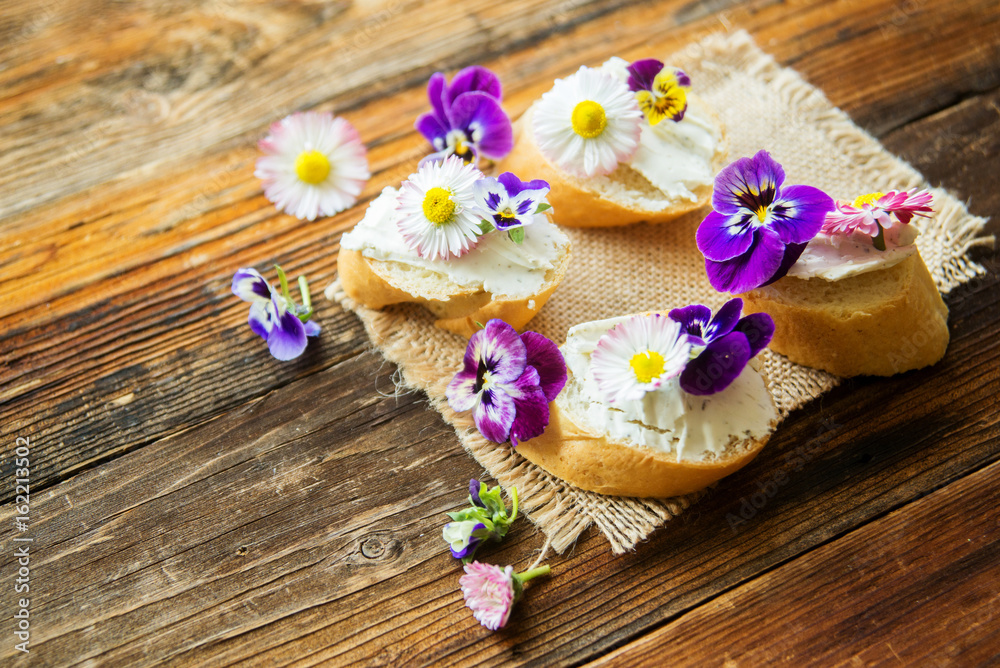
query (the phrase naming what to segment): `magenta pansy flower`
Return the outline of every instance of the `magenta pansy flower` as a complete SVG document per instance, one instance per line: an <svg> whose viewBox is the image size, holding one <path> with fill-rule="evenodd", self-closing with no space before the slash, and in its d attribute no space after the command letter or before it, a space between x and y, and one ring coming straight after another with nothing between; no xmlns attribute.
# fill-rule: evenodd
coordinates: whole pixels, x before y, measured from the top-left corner
<svg viewBox="0 0 1000 668"><path fill-rule="evenodd" d="M556 345L544 336L530 331L519 336L514 328L501 320L493 319L471 337L463 361L463 369L457 373L447 388L446 395L452 409L459 412L473 410L475 424L485 438L498 443L511 441L513 445L540 435L548 424L549 416L548 402L554 400L566 383L567 375L565 362Z"/></svg>
<svg viewBox="0 0 1000 668"><path fill-rule="evenodd" d="M897 221L901 224L908 224L914 216L928 217L933 211L932 205L933 195L925 190L913 189L909 191L890 191L886 193L877 192L860 196L850 203L837 200L835 210L827 214L822 227L823 232L830 235L836 234L849 235L859 231L875 240L875 245L881 250L885 250L883 231L893 227Z"/></svg>
<svg viewBox="0 0 1000 668"><path fill-rule="evenodd" d="M784 169L763 149L751 158L741 158L723 169L716 177L712 202L714 211L705 218L697 230L697 245L706 258L706 268L711 285L720 292L742 293L770 283L782 277L801 254L806 244L820 231L826 214L834 208L833 199L815 187L800 185L785 186Z"/></svg>
<svg viewBox="0 0 1000 668"><path fill-rule="evenodd" d="M535 577L548 574L551 570L549 566L544 565L519 574L513 572L513 566L501 567L474 561L464 566L465 574L459 580L466 604L472 611L475 618L485 627L491 630L496 630L506 625L514 605L523 596L523 583Z"/></svg>
<svg viewBox="0 0 1000 668"><path fill-rule="evenodd" d="M513 130L510 120L500 105L502 94L499 79L488 69L478 66L461 69L449 85L443 73L434 73L428 84L428 97L433 110L420 116L414 125L435 148L435 153L427 157L424 161L441 159L454 154L467 162L476 163L481 156L495 161L505 157L513 147Z"/></svg>
<svg viewBox="0 0 1000 668"><path fill-rule="evenodd" d="M756 313L740 318L743 302L741 298L734 298L721 307L714 317L708 307L697 304L669 311L669 317L680 325L692 347L691 357L680 376L680 386L685 392L695 395L710 395L725 389L740 375L750 360L768 345L774 333L774 321L767 313Z"/></svg>

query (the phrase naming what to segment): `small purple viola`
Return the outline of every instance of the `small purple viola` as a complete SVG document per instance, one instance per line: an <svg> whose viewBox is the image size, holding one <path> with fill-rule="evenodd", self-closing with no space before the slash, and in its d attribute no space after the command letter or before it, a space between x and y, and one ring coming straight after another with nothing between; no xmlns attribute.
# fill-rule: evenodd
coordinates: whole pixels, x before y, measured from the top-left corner
<svg viewBox="0 0 1000 668"><path fill-rule="evenodd" d="M489 539L499 542L504 538L517 515L518 501L516 486L511 488L510 493L512 507L509 512L502 498L500 486L489 488L478 480L472 479L469 485L469 496L470 506L456 512L446 513L453 521L444 525L441 536L448 543L452 556L468 563L482 544Z"/></svg>
<svg viewBox="0 0 1000 668"><path fill-rule="evenodd" d="M729 165L716 176L712 202L714 211L705 218L697 230L697 246L706 258L706 268L711 285L720 292L741 293L766 285L783 277L801 254L807 243L820 231L826 214L834 209L833 199L817 188L803 185L783 186L785 176L783 168L766 151L761 150L752 158L742 158Z"/></svg>
<svg viewBox="0 0 1000 668"><path fill-rule="evenodd" d="M668 315L673 320L679 323L692 346L692 357L679 377L680 387L687 393L700 396L714 394L725 389L740 375L749 361L768 345L774 333L774 323L771 317L765 313L752 313L740 319L743 303L741 298L733 298L723 305L713 318L710 308L697 304L671 310Z"/></svg>
<svg viewBox="0 0 1000 668"><path fill-rule="evenodd" d="M414 125L433 146L435 152L420 162L442 159L453 154L468 162L476 164L481 156L495 161L505 157L513 147L513 130L510 120L500 105L502 94L499 79L488 69L478 66L472 66L460 70L449 85L443 73L437 72L430 78L427 89L432 111L421 115Z"/></svg>
<svg viewBox="0 0 1000 668"><path fill-rule="evenodd" d="M242 300L250 303L249 325L253 331L267 341L270 353L278 360L287 361L298 357L306 349L307 337L319 336L320 326L309 319L313 312L308 284L304 276L299 277L298 282L304 305L297 305L291 298L285 273L276 265L282 291L275 291L259 272L251 268L241 268L234 274L231 291Z"/></svg>
<svg viewBox="0 0 1000 668"><path fill-rule="evenodd" d="M464 358L463 369L457 373L448 386L446 393L449 405L457 412L474 411L475 424L485 438L498 443L510 441L516 447L519 441L532 439L543 432L549 421L548 402L553 401L566 383L567 375L565 362L557 346L547 338L534 332L526 332L519 336L514 328L502 320L493 319L471 337Z"/></svg>
<svg viewBox="0 0 1000 668"><path fill-rule="evenodd" d="M486 233L492 228L507 232L516 243L523 241L523 228L535 221L533 216L552 207L544 200L550 189L549 184L543 180L534 180L523 183L514 173L506 172L496 178L486 177L479 180L474 184L474 194L477 208L483 217L483 228Z"/></svg>

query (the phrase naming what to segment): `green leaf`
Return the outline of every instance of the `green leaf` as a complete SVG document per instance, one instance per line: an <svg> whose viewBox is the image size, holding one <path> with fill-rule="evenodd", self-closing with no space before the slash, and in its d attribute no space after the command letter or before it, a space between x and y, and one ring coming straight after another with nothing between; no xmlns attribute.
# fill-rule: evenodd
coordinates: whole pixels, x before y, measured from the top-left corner
<svg viewBox="0 0 1000 668"><path fill-rule="evenodd" d="M479 225L480 230L483 235L493 231L495 228L493 224L489 221L485 219L482 219Z"/></svg>
<svg viewBox="0 0 1000 668"><path fill-rule="evenodd" d="M524 228L519 226L511 229L507 232L509 237L515 244L519 244L523 243L525 236Z"/></svg>
<svg viewBox="0 0 1000 668"><path fill-rule="evenodd" d="M292 301L289 290L288 280L286 275L282 268L278 265L274 265L275 268L278 275L281 288L282 295L290 304Z"/></svg>
<svg viewBox="0 0 1000 668"><path fill-rule="evenodd" d="M300 293L305 307L311 314L312 310L312 306L311 295L306 277L303 275L298 276L298 284Z"/></svg>
<svg viewBox="0 0 1000 668"><path fill-rule="evenodd" d="M534 214L539 214L552 208L552 206L545 202L541 202L537 207Z"/></svg>

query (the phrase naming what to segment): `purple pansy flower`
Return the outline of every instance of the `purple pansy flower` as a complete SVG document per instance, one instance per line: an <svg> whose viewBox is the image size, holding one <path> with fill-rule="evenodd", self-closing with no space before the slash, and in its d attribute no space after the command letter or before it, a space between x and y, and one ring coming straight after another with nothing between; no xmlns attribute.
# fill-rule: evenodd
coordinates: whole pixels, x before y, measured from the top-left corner
<svg viewBox="0 0 1000 668"><path fill-rule="evenodd" d="M474 535L477 531L481 534L486 531L486 525L475 520L454 521L445 524L442 533L444 539L449 545L452 556L459 559L463 559L467 557L472 557L482 541L482 537Z"/></svg>
<svg viewBox="0 0 1000 668"><path fill-rule="evenodd" d="M741 298L734 298L722 306L714 317L708 307L698 304L671 310L668 317L680 324L692 346L692 357L678 379L682 389L689 394L698 395L714 394L728 387L740 374L751 359L769 344L774 331L774 323L771 317L765 313L756 313L740 318L743 302Z"/></svg>
<svg viewBox="0 0 1000 668"><path fill-rule="evenodd" d="M476 551L486 539L492 539L498 542L505 536L510 526L517 517L517 489L512 487L510 491L513 506L509 512L501 497L501 487L488 488L477 480L472 479L469 486L469 499L471 506L456 512L449 512L448 515L453 521L444 525L442 532L443 539L448 543L452 555L467 562L472 559Z"/></svg>
<svg viewBox="0 0 1000 668"><path fill-rule="evenodd" d="M420 116L414 125L434 147L435 153L420 162L441 159L453 154L468 162L477 162L480 156L494 160L504 158L513 148L513 132L511 122L501 106L501 86L497 77L487 69L476 65L461 70L449 85L443 73L434 73L428 84L428 96L433 110Z"/></svg>
<svg viewBox="0 0 1000 668"><path fill-rule="evenodd" d="M496 178L486 177L479 180L474 184L474 192L477 206L484 219L498 230L507 231L532 224L535 214L550 208L545 200L550 188L548 183L543 180L522 181L512 173L506 172Z"/></svg>
<svg viewBox="0 0 1000 668"><path fill-rule="evenodd" d="M459 412L473 410L475 424L484 437L499 444L510 440L515 447L519 441L532 439L543 432L549 421L548 402L553 400L564 387L567 377L565 362L556 345L544 336L533 332L527 332L519 336L514 328L501 320L493 319L471 337L464 358L463 369L458 372L447 388L446 395L452 409Z"/></svg>
<svg viewBox="0 0 1000 668"><path fill-rule="evenodd" d="M636 98L650 125L655 125L666 118L679 123L683 118L687 108L687 90L692 85L689 76L680 69L665 67L663 62L655 59L643 59L630 64L627 69L629 74L627 82L630 90L636 93Z"/></svg>
<svg viewBox="0 0 1000 668"><path fill-rule="evenodd" d="M766 285L781 278L798 258L807 243L820 231L826 214L834 208L833 199L817 188L801 185L783 186L785 176L783 168L763 149L752 158L741 158L724 169L716 176L712 203L714 211L705 218L697 230L697 246L706 258L706 268L711 285L720 292L741 293Z"/></svg>
<svg viewBox="0 0 1000 668"><path fill-rule="evenodd" d="M241 299L250 303L249 325L253 331L267 341L270 353L278 360L286 361L298 357L306 349L307 337L320 335L320 326L308 319L312 312L308 288L303 276L298 279L305 306L299 306L292 301L289 295L284 273L278 268L282 284L282 292L275 291L259 272L251 268L241 268L234 274L231 291Z"/></svg>

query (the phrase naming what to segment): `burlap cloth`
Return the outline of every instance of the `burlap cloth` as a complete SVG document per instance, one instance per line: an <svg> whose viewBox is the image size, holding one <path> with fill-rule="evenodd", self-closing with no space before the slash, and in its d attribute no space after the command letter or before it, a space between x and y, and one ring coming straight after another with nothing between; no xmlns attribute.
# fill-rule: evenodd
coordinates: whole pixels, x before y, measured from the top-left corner
<svg viewBox="0 0 1000 668"><path fill-rule="evenodd" d="M930 186L910 165L892 155L796 73L779 65L742 32L712 35L665 60L689 73L695 90L719 113L726 129L730 160L766 149L784 166L788 182L815 185L835 198L848 200L871 191ZM333 283L326 293L360 317L376 349L401 371L401 384L425 392L434 408L454 427L463 445L505 489L516 485L524 512L547 536L553 549L562 552L592 523L607 537L615 554L629 549L697 499L700 494L653 501L603 496L574 488L523 459L510 446L493 444L479 436L469 414L457 415L446 405L445 388L459 367L467 341L434 327L430 314L417 307L392 307L380 312L357 306ZM565 280L529 327L561 344L570 325L635 312L666 309L699 302L716 309L726 300L707 283L702 257L695 247L695 230L706 212L702 210L670 224L579 230L564 228L572 240L573 259ZM920 220L919 250L943 294L985 270L967 257L968 248L981 242L984 219L971 216L961 202L939 189L935 193L936 216L930 221ZM783 418L837 384L836 377L800 366L766 350L762 355L770 387Z"/></svg>

